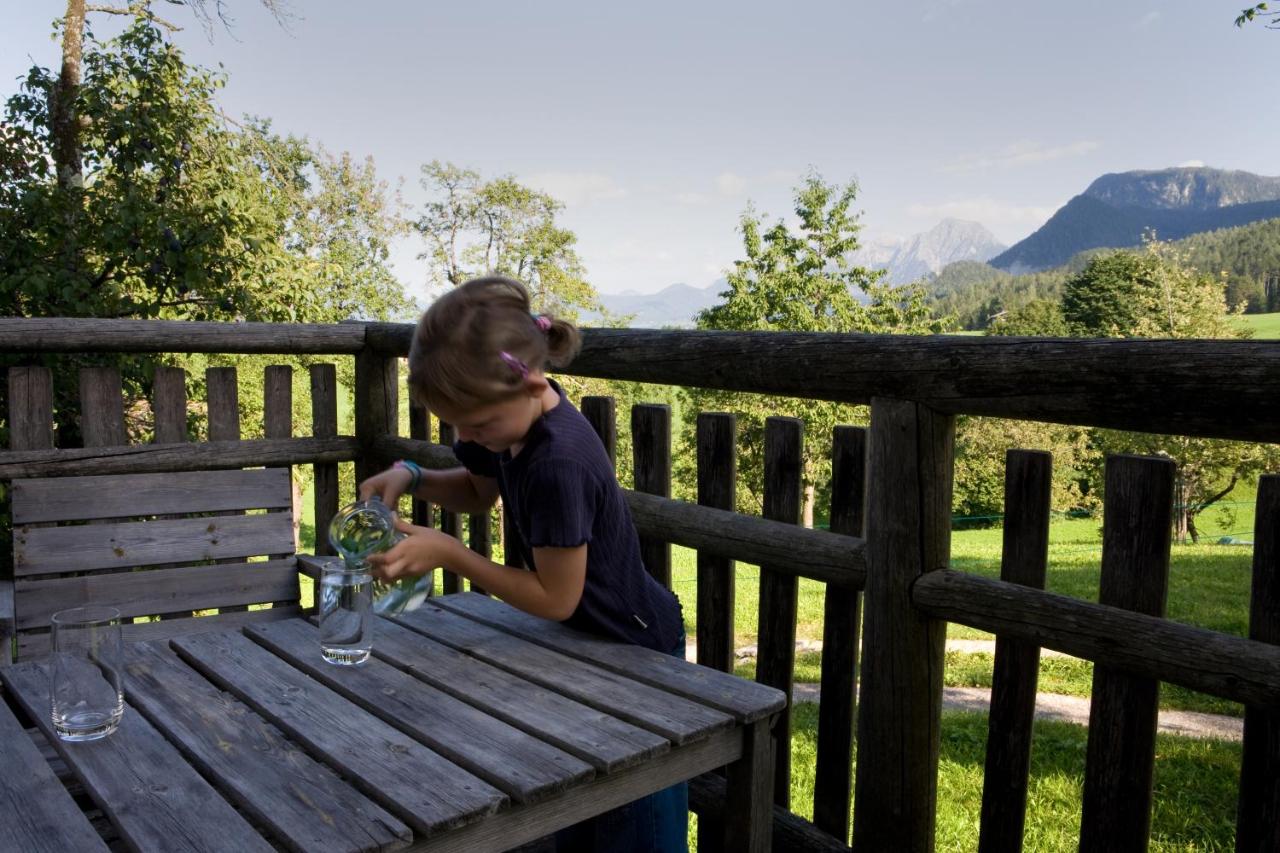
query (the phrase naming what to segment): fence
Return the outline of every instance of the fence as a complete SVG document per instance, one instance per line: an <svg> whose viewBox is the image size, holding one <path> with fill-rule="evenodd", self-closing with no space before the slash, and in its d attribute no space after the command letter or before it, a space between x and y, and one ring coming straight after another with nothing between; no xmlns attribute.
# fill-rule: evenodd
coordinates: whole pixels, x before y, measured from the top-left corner
<svg viewBox="0 0 1280 853"><path fill-rule="evenodd" d="M1044 592L1050 459L1044 454L1014 450L1008 460L1002 579L988 580L948 570L953 415L972 414L1199 436L1275 441L1280 423L1280 346L1244 341L1119 341L588 330L582 353L567 372L586 376L871 403L870 429L841 428L833 437L834 493L830 532L799 528L801 424L779 417L767 424L764 519L734 514L734 422L730 415L703 413L698 420L698 505L670 501L670 412L642 405L631 413L637 490L627 493L652 573L669 582L669 544L698 549L698 661L725 670L732 666L734 560L762 566L757 679L789 691L794 664L797 581L803 576L826 583L823 666L813 825L789 811L789 718L776 726L775 842L780 849L847 850L852 796L852 845L861 851L933 849L945 628L948 620L998 634L979 849L1020 850L1039 647L1053 648L1097 663L1086 761L1081 850L1145 850L1150 820L1157 684L1166 681L1247 704L1236 849L1280 850L1280 556L1280 476L1263 477L1259 488L1249 640L1163 620L1175 471L1168 460L1121 456L1108 461L1100 603L1086 602ZM306 464L315 465L317 529L338 505L336 463L354 461L360 478L401 456L435 467L455 465L443 427L440 444L430 443L426 412L413 409L409 437L398 436L398 359L407 353L411 327L391 324L319 326L37 319L0 321L0 352L198 352L350 355L355 359L355 436L338 436L332 365L312 367L313 436L288 437L283 372L267 373L268 438L236 442L226 373L209 374L210 442L174 444L179 376L156 381L156 445L123 446L118 378L103 370L81 376L84 448L52 450L50 381L40 368L13 368L9 377L11 450L0 454L0 478ZM713 776L696 780L692 799L704 822L715 821L725 782ZM595 397L582 406L612 452L616 428L612 401ZM859 745L855 784L849 789L854 727ZM479 523L474 548L485 550L488 524Z"/></svg>

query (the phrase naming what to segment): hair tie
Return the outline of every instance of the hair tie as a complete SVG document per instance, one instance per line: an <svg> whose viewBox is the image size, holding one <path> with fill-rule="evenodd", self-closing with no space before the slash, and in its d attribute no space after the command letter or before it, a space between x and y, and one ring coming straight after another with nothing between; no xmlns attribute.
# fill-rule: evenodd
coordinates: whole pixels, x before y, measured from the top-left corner
<svg viewBox="0 0 1280 853"><path fill-rule="evenodd" d="M523 378L527 378L529 373L529 368L522 360L506 351L500 351L499 356L504 363Z"/></svg>
<svg viewBox="0 0 1280 853"><path fill-rule="evenodd" d="M532 316L537 327L544 333L549 332L552 326L552 322L550 318L542 314L533 314Z"/></svg>

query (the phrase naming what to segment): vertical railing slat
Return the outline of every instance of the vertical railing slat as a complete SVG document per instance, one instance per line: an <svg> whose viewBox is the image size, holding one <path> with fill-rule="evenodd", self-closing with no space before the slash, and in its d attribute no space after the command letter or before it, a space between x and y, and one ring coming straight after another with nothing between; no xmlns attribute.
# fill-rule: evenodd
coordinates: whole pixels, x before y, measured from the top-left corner
<svg viewBox="0 0 1280 853"><path fill-rule="evenodd" d="M1250 706L1245 711L1236 847L1237 853L1272 853L1280 849L1280 709ZM1250 639L1280 645L1280 475L1271 474L1260 478L1257 496L1249 630Z"/></svg>
<svg viewBox="0 0 1280 853"><path fill-rule="evenodd" d="M84 447L120 446L127 443L124 420L122 383L119 370L112 367L87 367L80 370L79 376L81 431Z"/></svg>
<svg viewBox="0 0 1280 853"><path fill-rule="evenodd" d="M866 541L867 579L865 591L861 677L859 690L853 848L863 850L889 850L917 853L932 852L935 828L945 622L923 616L911 604L910 587L921 574L946 567L949 555L954 419L914 402L877 398L872 400L868 455Z"/></svg>
<svg viewBox="0 0 1280 853"><path fill-rule="evenodd" d="M431 416L429 410L418 402L410 392L409 397L409 430L410 438L423 441L431 441ZM412 523L418 526L430 528L435 526L432 503L411 497L410 502L410 516ZM428 595L434 595L434 582L428 591Z"/></svg>
<svg viewBox="0 0 1280 853"><path fill-rule="evenodd" d="M440 520L440 530L444 533L455 538L461 539L461 518L458 513L449 511L441 507ZM463 579L458 575L449 571L442 571L442 592L447 595L464 591ZM456 438L454 427L443 421L439 421L440 444L452 448Z"/></svg>
<svg viewBox="0 0 1280 853"><path fill-rule="evenodd" d="M1080 851L1146 851L1150 822L1159 689L1159 680L1127 674L1096 662L1094 669L1083 792ZM1103 545L1099 603L1163 618L1168 582L1175 463L1167 459L1126 455L1107 458L1105 476Z"/></svg>
<svg viewBox="0 0 1280 853"><path fill-rule="evenodd" d="M238 402L238 386L237 369L233 367L212 367L206 369L206 390L208 437L209 441L238 441L242 438ZM247 605L232 605L219 608L219 612L226 613L247 611ZM214 514L222 516L242 515L238 510ZM213 561L220 564L239 562L233 558Z"/></svg>
<svg viewBox="0 0 1280 853"><path fill-rule="evenodd" d="M616 405L613 397L603 396L584 396L581 400L581 412L599 436L611 463L616 468L617 431L616 426Z"/></svg>
<svg viewBox="0 0 1280 853"><path fill-rule="evenodd" d="M671 421L669 405L638 404L633 406L631 419L635 491L670 497L671 467ZM648 572L664 586L671 588L671 547L668 541L642 535L640 542L642 560Z"/></svg>
<svg viewBox="0 0 1280 853"><path fill-rule="evenodd" d="M9 367L8 376L8 418L10 450L48 450L54 448L53 395L52 374L49 368L41 366Z"/></svg>
<svg viewBox="0 0 1280 853"><path fill-rule="evenodd" d="M779 715L774 727L776 741L774 802L784 808L790 808L790 712L795 660L795 639L798 602L798 577L793 574L773 571L767 566L761 566L759 588L759 627L756 680L786 692L788 699L787 706ZM771 417L766 420L764 447L764 477L763 514L765 518L797 525L800 521L802 506L803 422L797 418Z"/></svg>
<svg viewBox="0 0 1280 853"><path fill-rule="evenodd" d="M313 465L314 491L315 554L320 555L332 555L333 551L328 541L328 525L340 506L338 463L317 463ZM332 364L314 364L309 367L312 411L312 436L322 438L336 437L338 431L337 414L336 366Z"/></svg>
<svg viewBox="0 0 1280 853"><path fill-rule="evenodd" d="M264 437L270 439L280 439L291 438L293 433L293 404L292 367L287 365L270 365L264 369ZM293 519L294 549L297 550L298 521L296 504L292 509ZM279 466L290 469L290 491L292 500L293 489L292 466ZM284 554L268 555L273 559L281 559L292 555Z"/></svg>
<svg viewBox="0 0 1280 853"><path fill-rule="evenodd" d="M732 673L734 662L735 561L700 551L697 555L697 599L696 646L698 664ZM697 500L700 505L733 511L736 505L736 416L725 413L700 413L696 420Z"/></svg>
<svg viewBox="0 0 1280 853"><path fill-rule="evenodd" d="M399 430L399 358L382 355L367 348L357 353L355 360L355 395L354 406L356 438L360 445L360 453L355 462L356 485L385 468L384 461L373 452L374 442L382 436L396 436Z"/></svg>
<svg viewBox="0 0 1280 853"><path fill-rule="evenodd" d="M154 419L154 442L163 444L172 443L181 443L187 441L187 413L186 372L181 368L156 366L152 390L152 407Z"/></svg>
<svg viewBox="0 0 1280 853"><path fill-rule="evenodd" d="M860 627L861 590L827 584L825 590L821 682L822 700L819 704L814 800L814 825L843 841L848 840L858 651ZM832 457L832 489L830 526L831 532L861 537L864 528L867 430L862 427L837 426L833 434Z"/></svg>
<svg viewBox="0 0 1280 853"><path fill-rule="evenodd" d="M979 853L1022 850L1032 734L1037 688L1040 647L1024 641L997 636L990 707L979 842ZM1001 561L1001 580L1043 590L1046 576L1052 480L1052 455L1045 452L1009 450L1006 455L1003 543Z"/></svg>

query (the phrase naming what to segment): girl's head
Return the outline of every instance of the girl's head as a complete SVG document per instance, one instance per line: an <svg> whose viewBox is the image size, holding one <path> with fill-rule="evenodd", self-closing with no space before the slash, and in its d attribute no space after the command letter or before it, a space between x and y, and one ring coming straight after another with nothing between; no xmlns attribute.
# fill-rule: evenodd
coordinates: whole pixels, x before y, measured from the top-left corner
<svg viewBox="0 0 1280 853"><path fill-rule="evenodd" d="M486 276L466 282L438 298L423 315L416 329L409 356L409 385L415 398L435 413L453 418L459 427L466 417L498 404L511 403L521 397L538 397L546 387L545 367L566 365L577 354L581 338L573 324L543 315L531 315L528 291L521 282L502 276Z"/></svg>

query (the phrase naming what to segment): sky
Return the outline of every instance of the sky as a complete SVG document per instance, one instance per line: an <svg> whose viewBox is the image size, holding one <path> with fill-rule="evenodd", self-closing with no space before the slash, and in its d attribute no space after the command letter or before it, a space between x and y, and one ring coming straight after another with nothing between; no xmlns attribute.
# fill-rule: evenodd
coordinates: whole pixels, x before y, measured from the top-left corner
<svg viewBox="0 0 1280 853"><path fill-rule="evenodd" d="M993 0L653 1L642 3L395 0L291 0L295 19L283 28L254 0L225 0L235 25L207 34L182 7L157 2L157 12L186 28L172 37L194 64L223 67L230 79L219 97L226 112L271 117L276 128L373 161L413 211L428 197L418 184L419 166L436 159L475 169L487 178L508 174L563 201L560 223L576 232L589 280L602 292L654 292L674 283L708 287L742 254L737 222L748 206L771 220L790 214L794 187L811 171L834 183L858 182L864 242L926 231L946 216L978 221L1008 245L1024 237L1102 173L1190 164L1279 175L1280 114L1272 98L1280 64L1280 31L1232 26L1243 0L1081 0L1054 4ZM59 46L49 38L52 22L66 7L60 0L1 0L0 91L7 99L32 62L56 68ZM427 294L421 242L406 240L392 254L397 274L417 298ZM116 19L90 16L97 35L110 35Z"/></svg>

